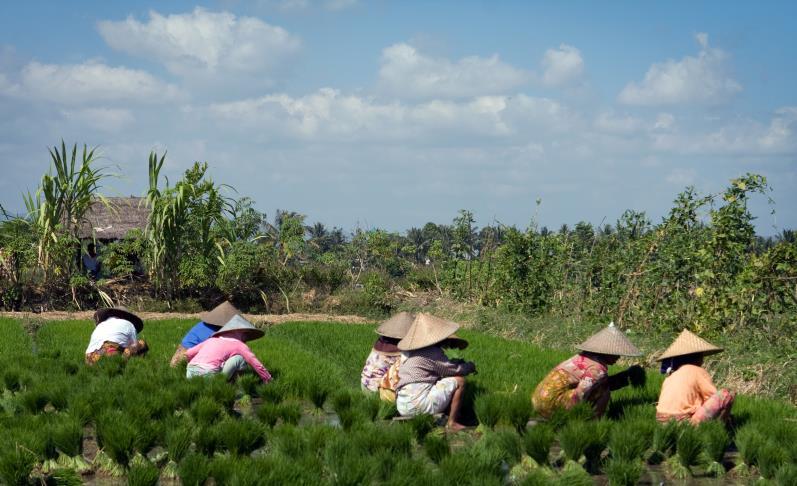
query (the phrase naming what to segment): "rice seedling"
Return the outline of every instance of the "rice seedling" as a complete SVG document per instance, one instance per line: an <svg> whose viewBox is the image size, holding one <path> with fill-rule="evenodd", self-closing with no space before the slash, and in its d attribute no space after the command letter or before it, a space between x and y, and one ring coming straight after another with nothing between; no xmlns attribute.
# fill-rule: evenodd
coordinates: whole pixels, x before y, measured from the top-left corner
<svg viewBox="0 0 797 486"><path fill-rule="evenodd" d="M125 415L117 411L115 412L107 412L100 417L97 424L97 434L100 444L107 455L118 464L127 467L135 449L135 444L138 436L138 432Z"/></svg>
<svg viewBox="0 0 797 486"><path fill-rule="evenodd" d="M212 424L222 419L225 415L223 407L211 397L204 396L197 399L192 405L191 412L198 424L203 425L207 425Z"/></svg>
<svg viewBox="0 0 797 486"><path fill-rule="evenodd" d="M687 468L698 464L702 447L701 437L696 428L689 426L683 426L677 442L677 455L681 464Z"/></svg>
<svg viewBox="0 0 797 486"><path fill-rule="evenodd" d="M332 485L351 486L370 483L374 479L376 470L374 459L374 455L362 455L360 450L356 450L351 447L348 441L339 436L332 440L327 446L325 453L325 462L330 469L331 473L330 481Z"/></svg>
<svg viewBox="0 0 797 486"><path fill-rule="evenodd" d="M70 457L81 455L83 432L82 425L79 420L69 416L66 416L51 426L51 433L52 441L58 451Z"/></svg>
<svg viewBox="0 0 797 486"><path fill-rule="evenodd" d="M439 473L438 480L444 484L499 484L502 480L501 459L496 452L484 449L478 450L472 448L454 452L443 459L439 464Z"/></svg>
<svg viewBox="0 0 797 486"><path fill-rule="evenodd" d="M563 468L555 484L559 486L589 486L593 484L593 481L588 472L578 464L572 461L568 461Z"/></svg>
<svg viewBox="0 0 797 486"><path fill-rule="evenodd" d="M175 427L170 430L166 435L166 446L169 459L177 463L181 462L189 450L192 440L193 432L186 424L175 424Z"/></svg>
<svg viewBox="0 0 797 486"><path fill-rule="evenodd" d="M5 389L6 389L12 392L18 392L22 387L23 378L19 370L15 368L10 368L5 371L3 375L3 382Z"/></svg>
<svg viewBox="0 0 797 486"><path fill-rule="evenodd" d="M508 464L510 467L520 461L523 451L523 445L519 437L514 431L506 430L500 430L487 433L475 444L475 451L488 451L489 454L498 457L502 461Z"/></svg>
<svg viewBox="0 0 797 486"><path fill-rule="evenodd" d="M385 479L383 484L387 486L400 486L408 484L413 484L421 486L426 485L432 485L434 480L429 469L424 462L410 458L402 458L395 461L391 476Z"/></svg>
<svg viewBox="0 0 797 486"><path fill-rule="evenodd" d="M202 453L208 456L212 456L221 445L221 440L217 433L218 429L214 426L204 426L196 431L194 435L194 441L197 451Z"/></svg>
<svg viewBox="0 0 797 486"><path fill-rule="evenodd" d="M523 437L523 445L526 453L540 465L547 465L551 447L555 438L554 430L549 426L542 423L528 429Z"/></svg>
<svg viewBox="0 0 797 486"><path fill-rule="evenodd" d="M233 455L246 455L265 445L265 435L263 430L258 422L248 419L239 420L231 419L227 419L214 426L215 432L222 446Z"/></svg>
<svg viewBox="0 0 797 486"><path fill-rule="evenodd" d="M210 398L226 410L230 410L235 402L236 395L236 391L235 387L228 383L223 375L219 374L205 379L206 385L203 395Z"/></svg>
<svg viewBox="0 0 797 486"><path fill-rule="evenodd" d="M25 410L32 414L42 413L49 402L49 394L44 388L33 388L23 393L20 398L20 402Z"/></svg>
<svg viewBox="0 0 797 486"><path fill-rule="evenodd" d="M352 395L348 390L342 389L333 394L331 399L333 408L337 413L341 413L342 411L347 410L351 408L353 402Z"/></svg>
<svg viewBox="0 0 797 486"><path fill-rule="evenodd" d="M586 421L591 420L594 416L594 411L591 405L587 403L579 403L569 409L560 408L554 412L548 422L557 431L569 423L577 421Z"/></svg>
<svg viewBox="0 0 797 486"><path fill-rule="evenodd" d="M261 379L257 375L250 373L246 373L237 378L237 383L244 393L252 397L259 397L259 393L261 389L259 385L263 383Z"/></svg>
<svg viewBox="0 0 797 486"><path fill-rule="evenodd" d="M327 385L317 380L310 381L309 387L307 393L310 400L315 406L316 408L321 409L325 403L330 393L330 390Z"/></svg>
<svg viewBox="0 0 797 486"><path fill-rule="evenodd" d="M356 409L349 408L341 411L337 414L340 424L343 429L347 431L351 429L354 425L358 423L366 420L366 417L360 410Z"/></svg>
<svg viewBox="0 0 797 486"><path fill-rule="evenodd" d="M367 420L373 421L376 420L379 416L382 401L377 394L360 394L356 401L357 408Z"/></svg>
<svg viewBox="0 0 797 486"><path fill-rule="evenodd" d="M679 423L671 420L663 424L659 424L655 428L653 439L653 452L648 459L648 462L652 464L659 464L674 453L677 443L680 427Z"/></svg>
<svg viewBox="0 0 797 486"><path fill-rule="evenodd" d="M741 457L745 464L749 466L753 466L757 465L761 455L761 451L766 442L765 437L752 425L747 425L737 431L734 438L734 441L739 451Z"/></svg>
<svg viewBox="0 0 797 486"><path fill-rule="evenodd" d="M608 443L612 458L626 463L630 463L642 458L647 450L651 442L651 438L647 430L646 424L637 420L617 422L612 429Z"/></svg>
<svg viewBox="0 0 797 486"><path fill-rule="evenodd" d="M7 485L23 485L28 484L28 478L36 461L36 457L34 453L27 449L19 445L15 445L5 448L0 453L0 477Z"/></svg>
<svg viewBox="0 0 797 486"><path fill-rule="evenodd" d="M604 421L573 421L568 424L559 431L559 442L567 457L574 461L578 461L582 456L585 458L588 470L593 471L597 469L601 454L608 442L609 428L608 422Z"/></svg>
<svg viewBox="0 0 797 486"><path fill-rule="evenodd" d="M779 468L775 476L775 483L781 486L797 486L797 464L793 463L785 463Z"/></svg>
<svg viewBox="0 0 797 486"><path fill-rule="evenodd" d="M432 431L436 426L436 422L434 416L426 414L422 414L413 417L408 421L416 439L420 442L422 442L428 433Z"/></svg>
<svg viewBox="0 0 797 486"><path fill-rule="evenodd" d="M425 438L423 445L424 451L427 455L435 464L439 464L441 460L442 460L450 454L450 445L445 435L441 434L428 434Z"/></svg>
<svg viewBox="0 0 797 486"><path fill-rule="evenodd" d="M196 453L188 453L179 464L178 470L181 483L185 486L202 486L210 475L210 462L207 457Z"/></svg>
<svg viewBox="0 0 797 486"><path fill-rule="evenodd" d="M156 466L148 462L134 464L129 468L127 476L127 484L131 486L156 486L159 480L160 472Z"/></svg>
<svg viewBox="0 0 797 486"><path fill-rule="evenodd" d="M280 417L284 423L296 425L298 424L301 418L301 407L300 403L294 400L287 400L280 404Z"/></svg>
<svg viewBox="0 0 797 486"><path fill-rule="evenodd" d="M236 457L231 455L220 454L213 457L209 465L209 473L216 484L229 484L232 478L236 473L240 465L244 462L243 458Z"/></svg>
<svg viewBox="0 0 797 486"><path fill-rule="evenodd" d="M701 438L703 448L703 452L707 460L709 472L716 476L720 476L724 474L725 470L722 464L726 450L730 443L730 438L725 426L722 422L715 420L712 420L701 423L698 428Z"/></svg>
<svg viewBox="0 0 797 486"><path fill-rule="evenodd" d="M543 469L538 468L536 469L531 469L520 482L514 484L519 484L519 486L548 486L555 483L552 473Z"/></svg>
<svg viewBox="0 0 797 486"><path fill-rule="evenodd" d="M504 403L504 399L501 395L495 394L483 394L476 397L474 405L475 412L480 424L490 428L494 428L497 425L503 414Z"/></svg>
<svg viewBox="0 0 797 486"><path fill-rule="evenodd" d="M782 445L768 439L761 447L758 458L758 468L762 476L767 479L774 479L779 469L789 461Z"/></svg>
<svg viewBox="0 0 797 486"><path fill-rule="evenodd" d="M275 426L281 415L282 407L279 403L263 402L256 410L255 414L257 418L270 428Z"/></svg>
<svg viewBox="0 0 797 486"><path fill-rule="evenodd" d="M377 417L380 420L389 420L399 415L398 413L395 402L381 401L380 399L379 409Z"/></svg>
<svg viewBox="0 0 797 486"><path fill-rule="evenodd" d="M79 486L83 484L83 481L81 477L75 470L68 468L59 468L53 470L42 479L43 483L48 485L67 486Z"/></svg>
<svg viewBox="0 0 797 486"><path fill-rule="evenodd" d="M505 416L510 425L512 425L518 433L523 434L525 431L532 412L528 399L528 397L523 394L517 393L511 395L505 405Z"/></svg>
<svg viewBox="0 0 797 486"><path fill-rule="evenodd" d="M610 486L633 486L637 484L644 471L644 464L638 459L627 459L611 458L603 469L609 480Z"/></svg>

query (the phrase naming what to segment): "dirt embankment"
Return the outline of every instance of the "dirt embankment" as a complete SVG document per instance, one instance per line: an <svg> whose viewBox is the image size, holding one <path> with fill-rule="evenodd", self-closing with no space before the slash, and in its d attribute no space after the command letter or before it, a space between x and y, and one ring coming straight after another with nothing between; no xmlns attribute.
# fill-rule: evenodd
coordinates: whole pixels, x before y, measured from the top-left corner
<svg viewBox="0 0 797 486"><path fill-rule="evenodd" d="M254 323L266 325L271 325L294 321L315 321L336 322L350 324L364 324L373 323L374 321L360 316L354 315L313 314L303 313L293 313L291 314L243 314L247 319ZM20 319L63 320L91 320L93 315L94 311L69 312L65 311L52 311L39 313L25 312L0 312L0 317ZM136 312L143 320L194 319L199 320L199 314L183 313Z"/></svg>

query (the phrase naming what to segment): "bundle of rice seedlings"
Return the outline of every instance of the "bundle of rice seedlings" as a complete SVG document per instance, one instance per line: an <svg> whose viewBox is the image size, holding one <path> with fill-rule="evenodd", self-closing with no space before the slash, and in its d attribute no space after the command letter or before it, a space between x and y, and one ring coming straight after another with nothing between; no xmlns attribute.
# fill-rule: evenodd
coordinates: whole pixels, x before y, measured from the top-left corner
<svg viewBox="0 0 797 486"><path fill-rule="evenodd" d="M214 480L215 484L229 484L232 478L240 468L245 461L243 458L224 454L213 456L209 466L209 474Z"/></svg>
<svg viewBox="0 0 797 486"><path fill-rule="evenodd" d="M524 478L518 483L513 483L522 486L548 486L552 484L556 484L556 481L549 470L540 468L536 468L528 471Z"/></svg>
<svg viewBox="0 0 797 486"><path fill-rule="evenodd" d="M584 455L588 470L596 470L598 466L601 454L608 442L609 424L605 421L574 421L563 427L559 432L559 442L567 457L574 461L578 461Z"/></svg>
<svg viewBox="0 0 797 486"><path fill-rule="evenodd" d="M424 451L433 462L437 464L450 454L450 447L447 438L444 434L427 434L424 440L423 445Z"/></svg>
<svg viewBox="0 0 797 486"><path fill-rule="evenodd" d="M395 402L384 401L380 400L378 413L377 418L381 420L389 420L397 416L398 413Z"/></svg>
<svg viewBox="0 0 797 486"><path fill-rule="evenodd" d="M503 477L500 457L493 451L483 449L479 450L472 448L451 453L439 463L439 479L445 484L500 484Z"/></svg>
<svg viewBox="0 0 797 486"><path fill-rule="evenodd" d="M476 451L485 450L498 457L504 462L511 466L519 462L523 452L523 445L519 437L514 431L506 430L500 430L492 432L488 432L476 443L475 448Z"/></svg>
<svg viewBox="0 0 797 486"><path fill-rule="evenodd" d="M325 451L325 462L331 473L330 482L334 485L349 485L368 484L375 479L377 468L375 462L374 456L367 454L363 455L361 451L351 447L348 440L341 436L338 436L329 443Z"/></svg>
<svg viewBox="0 0 797 486"><path fill-rule="evenodd" d="M348 431L355 425L361 422L366 420L368 418L358 409L349 408L338 412L338 417L340 424L343 429Z"/></svg>
<svg viewBox="0 0 797 486"><path fill-rule="evenodd" d="M203 485L210 475L210 462L207 457L197 453L188 453L179 464L178 470L181 483L185 486L199 486Z"/></svg>
<svg viewBox="0 0 797 486"><path fill-rule="evenodd" d="M256 410L255 414L257 418L270 428L274 427L280 417L282 407L279 403L263 402Z"/></svg>
<svg viewBox="0 0 797 486"><path fill-rule="evenodd" d="M29 483L29 476L37 460L36 455L25 447L12 444L0 451L0 478L5 483L9 485L24 485Z"/></svg>
<svg viewBox="0 0 797 486"><path fill-rule="evenodd" d="M649 456L648 461L651 464L659 464L674 453L680 429L680 423L671 420L663 424L660 424L655 428L653 438L653 453Z"/></svg>
<svg viewBox="0 0 797 486"><path fill-rule="evenodd" d="M319 380L311 380L307 392L307 396L317 409L321 409L326 401L330 393L329 387L324 383Z"/></svg>
<svg viewBox="0 0 797 486"><path fill-rule="evenodd" d="M270 437L270 443L275 451L289 458L297 458L302 456L308 451L308 443L306 429L293 426L294 425L280 425L274 429Z"/></svg>
<svg viewBox="0 0 797 486"><path fill-rule="evenodd" d="M373 421L378 418L382 401L377 394L363 394L358 397L357 403L356 401L357 408L367 420Z"/></svg>
<svg viewBox="0 0 797 486"><path fill-rule="evenodd" d="M287 400L280 404L280 417L284 423L296 425L298 424L301 418L301 407L300 403L295 400Z"/></svg>
<svg viewBox="0 0 797 486"><path fill-rule="evenodd" d="M401 486L409 484L421 485L428 484L432 484L431 472L424 462L410 458L401 457L394 463L390 477L384 479L385 486Z"/></svg>
<svg viewBox="0 0 797 486"><path fill-rule="evenodd" d="M33 414L37 414L43 411L50 399L47 391L41 388L32 388L21 394L20 398L20 402L25 410Z"/></svg>
<svg viewBox="0 0 797 486"><path fill-rule="evenodd" d="M265 434L260 423L249 419L238 420L232 419L227 419L214 426L216 429L216 433L223 447L233 455L246 455L265 445Z"/></svg>
<svg viewBox="0 0 797 486"><path fill-rule="evenodd" d="M52 441L58 451L70 457L79 456L82 451L82 442L83 430L82 425L78 419L67 415L52 425L51 432Z"/></svg>
<svg viewBox="0 0 797 486"><path fill-rule="evenodd" d="M519 393L511 394L505 405L505 415L508 422L521 434L525 432L527 424L531 416L532 409L527 397Z"/></svg>
<svg viewBox="0 0 797 486"><path fill-rule="evenodd" d="M782 445L769 440L762 445L758 458L758 468L762 476L767 479L774 479L780 468L787 463L787 455Z"/></svg>
<svg viewBox="0 0 797 486"><path fill-rule="evenodd" d="M263 383L261 379L256 375L251 373L246 373L237 378L236 382L244 394L248 395L251 397L258 397L259 395L260 389L259 385Z"/></svg>
<svg viewBox="0 0 797 486"><path fill-rule="evenodd" d="M548 465L550 450L554 440L555 436L553 429L549 426L545 424L539 424L526 430L526 432L523 437L523 445L526 453L540 465Z"/></svg>
<svg viewBox="0 0 797 486"><path fill-rule="evenodd" d="M191 413L198 424L203 425L213 424L223 418L225 414L223 407L211 397L204 396L197 399L193 404L191 408Z"/></svg>
<svg viewBox="0 0 797 486"><path fill-rule="evenodd" d="M208 456L213 456L217 449L221 447L221 439L218 434L218 429L214 426L204 426L196 431L194 435L194 442L196 446L196 450Z"/></svg>
<svg viewBox="0 0 797 486"><path fill-rule="evenodd" d="M22 375L18 369L14 368L9 368L4 371L3 377L3 384L6 389L12 392L17 392L22 388L23 380Z"/></svg>
<svg viewBox="0 0 797 486"><path fill-rule="evenodd" d="M210 398L216 403L226 410L230 410L235 402L236 394L236 388L226 381L226 377L222 374L219 374L205 379L206 385L203 395Z"/></svg>
<svg viewBox="0 0 797 486"><path fill-rule="evenodd" d="M412 417L408 422L416 438L419 442L423 442L425 436L435 428L436 422L434 416L427 414L423 414Z"/></svg>
<svg viewBox="0 0 797 486"><path fill-rule="evenodd" d="M548 422L553 428L557 431L571 422L580 421L587 421L592 419L595 414L594 410L590 404L582 402L577 404L569 409L560 408L555 410Z"/></svg>
<svg viewBox="0 0 797 486"><path fill-rule="evenodd" d="M115 462L123 467L127 467L135 449L135 445L138 435L138 431L125 415L118 411L116 412L107 412L100 417L97 424L97 436L100 444L107 455Z"/></svg>
<svg viewBox="0 0 797 486"><path fill-rule="evenodd" d="M176 386L174 395L176 408L185 410L190 408L195 399L200 395L200 380L184 380Z"/></svg>
<svg viewBox="0 0 797 486"><path fill-rule="evenodd" d="M475 399L474 408L480 424L490 428L494 428L501 418L503 414L504 402L504 398L502 395L485 393L477 396Z"/></svg>
<svg viewBox="0 0 797 486"><path fill-rule="evenodd" d="M79 486L83 484L81 476L74 470L70 468L58 468L53 470L42 479L43 483L48 485L67 486Z"/></svg>
<svg viewBox="0 0 797 486"><path fill-rule="evenodd" d="M353 402L352 395L350 391L345 389L342 389L332 395L332 406L336 413L340 413L351 408Z"/></svg>
<svg viewBox="0 0 797 486"><path fill-rule="evenodd" d="M69 414L77 420L82 425L87 425L94 417L96 408L92 398L86 395L76 394L71 397L68 407Z"/></svg>
<svg viewBox="0 0 797 486"><path fill-rule="evenodd" d="M603 469L609 480L610 486L635 486L644 472L644 464L638 459L622 459L614 457L607 462Z"/></svg>
<svg viewBox="0 0 797 486"><path fill-rule="evenodd" d="M730 443L730 438L725 426L722 422L715 420L710 420L700 424L697 431L700 433L703 451L708 463L708 471L715 476L720 476L725 473L725 469L722 463L724 458L725 452Z"/></svg>
<svg viewBox="0 0 797 486"><path fill-rule="evenodd" d="M562 470L555 484L558 486L590 486L594 484L593 481L588 472L577 463L572 461L567 461Z"/></svg>
<svg viewBox="0 0 797 486"><path fill-rule="evenodd" d="M625 464L634 462L642 458L649 445L649 437L637 427L635 423L630 421L625 421L616 423L611 432L608 445L612 458L617 460L619 464Z"/></svg>
<svg viewBox="0 0 797 486"><path fill-rule="evenodd" d="M780 486L797 486L797 464L793 463L788 463L781 466L778 470L775 476L775 482Z"/></svg>
<svg viewBox="0 0 797 486"><path fill-rule="evenodd" d="M174 424L177 425L167 432L166 439L166 446L168 453L168 458L176 463L180 463L189 450L193 436L193 431L185 424Z"/></svg>
<svg viewBox="0 0 797 486"><path fill-rule="evenodd" d="M160 472L156 466L148 462L143 462L132 465L129 469L127 475L127 484L131 486L156 486L159 480Z"/></svg>
<svg viewBox="0 0 797 486"><path fill-rule="evenodd" d="M739 451L741 457L745 464L749 466L753 466L757 465L761 454L761 450L766 442L766 438L752 425L746 425L737 431L734 438L734 441Z"/></svg>

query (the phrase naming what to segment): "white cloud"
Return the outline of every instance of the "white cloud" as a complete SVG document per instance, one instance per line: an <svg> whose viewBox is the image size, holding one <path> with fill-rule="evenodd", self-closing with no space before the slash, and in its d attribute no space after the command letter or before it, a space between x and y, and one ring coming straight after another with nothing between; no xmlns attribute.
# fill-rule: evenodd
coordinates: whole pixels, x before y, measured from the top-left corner
<svg viewBox="0 0 797 486"><path fill-rule="evenodd" d="M136 119L129 109L109 108L86 108L84 109L72 109L62 110L62 114L68 121L85 125L91 128L102 131L111 132L115 132L130 125Z"/></svg>
<svg viewBox="0 0 797 486"><path fill-rule="evenodd" d="M693 169L677 168L670 171L664 179L669 183L681 187L689 186L694 184L698 173Z"/></svg>
<svg viewBox="0 0 797 486"><path fill-rule="evenodd" d="M239 17L227 12L213 12L197 7L191 13L162 15L154 11L149 12L149 22L143 23L130 16L124 21L100 21L97 26L101 36L112 48L137 56L156 60L164 64L169 71L181 76L212 76L226 77L244 74L254 76L268 74L300 47L300 39L279 26L273 26L254 17Z"/></svg>
<svg viewBox="0 0 797 486"><path fill-rule="evenodd" d="M644 126L643 121L630 115L616 115L613 113L605 112L598 115L594 123L596 129L603 132L621 134L631 134L641 130Z"/></svg>
<svg viewBox="0 0 797 486"><path fill-rule="evenodd" d="M256 3L263 8L276 8L283 11L301 11L315 9L323 9L331 11L340 11L357 5L358 0L260 0Z"/></svg>
<svg viewBox="0 0 797 486"><path fill-rule="evenodd" d="M524 84L530 80L530 73L505 63L496 54L488 58L476 56L465 57L456 62L443 58L435 58L425 55L409 44L399 43L383 49L379 78L379 82L382 89L400 97L424 98L431 97L453 98L500 94Z"/></svg>
<svg viewBox="0 0 797 486"><path fill-rule="evenodd" d="M653 64L646 73L643 81L639 83L631 82L619 93L618 100L622 103L636 105L660 105L696 102L701 103L718 103L726 100L742 90L742 86L727 73L726 62L729 56L721 49L709 47L708 34L700 33L695 37L702 48L696 57L687 56L679 61L671 60Z"/></svg>
<svg viewBox="0 0 797 486"><path fill-rule="evenodd" d="M81 64L61 65L40 63L33 61L23 67L17 76L18 80L13 83L4 77L0 78L0 93L10 96L29 98L34 100L55 102L69 105L73 104L113 102L122 101L159 102L178 99L182 96L176 86L162 82L145 71L110 66L96 61L88 61Z"/></svg>
<svg viewBox="0 0 797 486"><path fill-rule="evenodd" d="M561 44L558 49L551 49L547 50L543 57L542 64L543 72L542 77L542 81L545 85L552 86L563 86L574 82L578 80L582 77L584 69L584 62L580 50L572 46L565 44Z"/></svg>

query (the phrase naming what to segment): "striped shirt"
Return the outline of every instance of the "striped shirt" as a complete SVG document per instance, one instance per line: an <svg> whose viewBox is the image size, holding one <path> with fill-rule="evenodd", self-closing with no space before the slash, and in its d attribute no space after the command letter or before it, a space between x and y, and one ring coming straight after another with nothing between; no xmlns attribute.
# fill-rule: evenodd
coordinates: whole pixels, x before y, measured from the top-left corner
<svg viewBox="0 0 797 486"><path fill-rule="evenodd" d="M461 360L452 360L447 357L440 346L433 345L417 350L402 353L404 359L399 369L399 382L397 390L410 383L435 383L442 378L472 374L476 369L474 363Z"/></svg>

